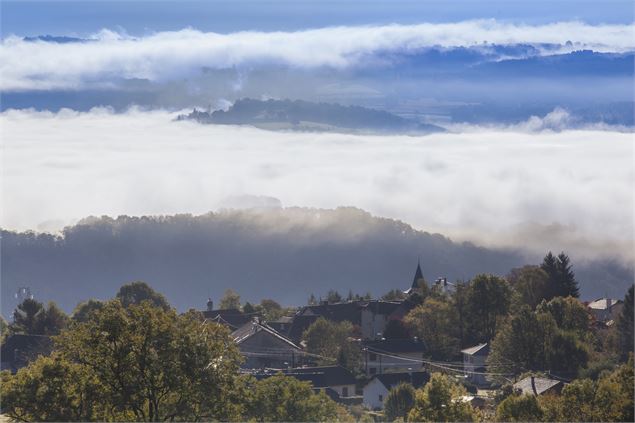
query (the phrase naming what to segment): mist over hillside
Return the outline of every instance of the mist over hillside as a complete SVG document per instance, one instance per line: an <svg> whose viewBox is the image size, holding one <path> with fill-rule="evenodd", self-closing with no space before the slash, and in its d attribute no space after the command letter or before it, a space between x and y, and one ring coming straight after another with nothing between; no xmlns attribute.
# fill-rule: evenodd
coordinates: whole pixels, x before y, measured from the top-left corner
<svg viewBox="0 0 635 423"><path fill-rule="evenodd" d="M184 115L179 115L178 120L193 120L202 124L252 125L262 129L332 132L348 131L378 133L405 133L418 135L446 131L439 126L421 123L403 118L384 111L355 106L345 106L329 103L314 103L305 101L277 100L270 99L265 101L254 99L245 98L236 101L228 110L202 111L195 110L191 113Z"/></svg>
<svg viewBox="0 0 635 423"><path fill-rule="evenodd" d="M456 243L441 235L418 231L400 221L376 217L357 208L340 208L333 210L298 208L271 208L238 211L229 210L197 216L185 215L147 217L89 218L64 229L60 236L27 232L2 231L2 312L6 317L14 307L13 294L19 286L29 286L40 301L54 300L69 312L80 301L93 297L103 299L112 297L123 283L143 279L165 295L180 311L191 307L203 308L208 296L217 301L228 287L240 293L243 300L256 301L262 298L272 298L286 305L303 305L310 293L323 294L330 289L380 295L393 288L406 289L411 282L418 258L428 282L445 275L450 280L467 279L484 271L505 276L511 268L540 261L540 257L528 257L520 251L507 251L482 248L470 243ZM633 279L633 271L616 262L582 262L571 256L583 299L609 294L620 299Z"/></svg>

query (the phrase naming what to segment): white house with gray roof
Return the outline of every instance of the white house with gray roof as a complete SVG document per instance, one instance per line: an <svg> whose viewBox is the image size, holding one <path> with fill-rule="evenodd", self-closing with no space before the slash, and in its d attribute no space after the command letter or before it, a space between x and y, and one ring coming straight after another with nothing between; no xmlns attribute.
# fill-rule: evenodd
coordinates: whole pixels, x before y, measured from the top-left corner
<svg viewBox="0 0 635 423"><path fill-rule="evenodd" d="M487 384L487 381L484 374L486 370L485 366L487 357L489 356L490 347L488 343L484 343L462 350L464 364L463 365L465 374L468 380L473 383L479 385Z"/></svg>

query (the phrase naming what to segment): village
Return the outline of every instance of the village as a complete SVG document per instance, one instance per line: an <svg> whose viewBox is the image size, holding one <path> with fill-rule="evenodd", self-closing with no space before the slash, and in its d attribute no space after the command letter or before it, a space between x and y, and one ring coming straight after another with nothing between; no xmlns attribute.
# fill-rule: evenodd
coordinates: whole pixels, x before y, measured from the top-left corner
<svg viewBox="0 0 635 423"><path fill-rule="evenodd" d="M314 393L323 392L333 401L350 410L354 409L378 421L386 420L385 410L392 392L404 384L421 391L435 373L443 373L461 388L461 394L454 399L493 419L502 395L541 397L558 396L567 385L575 379L580 368L587 367L589 351L583 350L584 359L575 369L548 360L537 366L502 364L500 359L490 360L493 334L498 337L497 357L501 356L500 335L503 311L493 317L500 327L471 337L480 341L468 344L470 337L465 334L474 322L454 320L443 322L444 304L457 304L469 284L447 282L447 278L438 278L431 283L426 282L419 262L410 285L403 290L394 289L379 299L349 293L348 299L331 290L326 299L311 297L307 306L284 309L272 300L264 300L260 305L240 304L239 296L231 290L227 291L218 308L210 297L201 313L206 323L215 323L227 328L242 358L239 372L260 381L281 374L309 384ZM535 304L546 310L570 307L565 312L558 310L553 314L563 328L572 324L561 321L576 313L582 313L582 328L606 339L623 317L624 301L620 299L602 298L583 303L569 295L566 300L555 296L549 303ZM49 334L21 333L13 329L5 337L3 329L2 369L15 373L39 356L49 354L54 347ZM514 306L508 291L502 295L510 298L495 298L496 284L507 290L507 282L482 275L489 297L490 303L486 308L497 308L495 302L503 301L503 308L511 313ZM533 281L527 276L534 268L512 281L522 297L525 293L521 284ZM446 339L441 332L455 331L447 326L461 326L461 339ZM89 301L83 310L78 306L73 316L100 308ZM427 304L438 315L426 318L421 309ZM33 295L25 291L20 294L32 300ZM418 328L415 319L422 320L423 328ZM571 346L566 354L577 354ZM15 319L25 310L16 311ZM514 360L513 355L508 355L505 360ZM492 317L480 314L486 320Z"/></svg>

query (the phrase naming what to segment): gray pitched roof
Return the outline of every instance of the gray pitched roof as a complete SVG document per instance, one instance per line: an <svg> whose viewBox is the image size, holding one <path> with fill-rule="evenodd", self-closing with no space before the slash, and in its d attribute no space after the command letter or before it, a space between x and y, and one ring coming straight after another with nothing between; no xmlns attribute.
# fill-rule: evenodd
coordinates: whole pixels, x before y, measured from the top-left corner
<svg viewBox="0 0 635 423"><path fill-rule="evenodd" d="M269 326L254 319L234 331L231 335L235 342L239 345L251 337L260 332L263 331L272 336L285 343L294 349L301 350L301 348L294 343L288 338L284 336Z"/></svg>
<svg viewBox="0 0 635 423"><path fill-rule="evenodd" d="M389 315L402 306L402 301L391 301L375 300L371 300L361 305L362 309L368 310L374 313L374 314Z"/></svg>
<svg viewBox="0 0 635 423"><path fill-rule="evenodd" d="M209 321L213 321L227 326L233 330L237 329L242 326L248 322L252 319L252 315L247 315L237 309L219 309L217 310L211 310L203 311L204 317Z"/></svg>
<svg viewBox="0 0 635 423"><path fill-rule="evenodd" d="M519 390L524 394L534 395L535 394L540 395L553 388L556 388L564 384L560 381L552 379L539 377L533 377L529 376L516 383L513 385L514 389ZM535 387L535 393L532 384L532 377L533 379L533 384Z"/></svg>
<svg viewBox="0 0 635 423"><path fill-rule="evenodd" d="M622 301L617 299L604 298L600 298L588 304L588 308L599 310L606 310L618 304L622 303Z"/></svg>
<svg viewBox="0 0 635 423"><path fill-rule="evenodd" d="M489 344L488 343L484 343L468 348L462 350L461 353L469 355L484 356L488 355L490 350Z"/></svg>
<svg viewBox="0 0 635 423"><path fill-rule="evenodd" d="M341 385L352 385L356 383L356 380L353 374L348 370L340 366L323 366L321 367L310 367L290 369L284 372L287 376L292 376L299 380L306 381L310 381L315 388L324 387L329 387Z"/></svg>
<svg viewBox="0 0 635 423"><path fill-rule="evenodd" d="M424 371L414 372L385 373L376 375L370 380L376 379L384 385L389 390L395 386L402 382L412 384L415 388L419 388L423 386L429 381L430 377L429 373Z"/></svg>

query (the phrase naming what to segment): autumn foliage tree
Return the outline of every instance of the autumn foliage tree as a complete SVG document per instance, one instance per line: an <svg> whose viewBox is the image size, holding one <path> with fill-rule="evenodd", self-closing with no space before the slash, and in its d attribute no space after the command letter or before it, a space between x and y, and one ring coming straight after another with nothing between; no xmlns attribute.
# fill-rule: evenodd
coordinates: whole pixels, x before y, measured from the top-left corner
<svg viewBox="0 0 635 423"><path fill-rule="evenodd" d="M402 382L391 389L384 402L384 412L387 421L393 421L399 418L406 420L408 414L415 404L415 396L416 392L413 386L410 384Z"/></svg>
<svg viewBox="0 0 635 423"><path fill-rule="evenodd" d="M51 415L63 420L91 420L89 409L84 406L85 396L92 392L93 384L98 384L99 407L93 408L94 418L100 420L156 421L176 419L194 421L238 419L239 411L233 405L236 401L233 389L241 357L226 328L215 323L205 323L198 311L177 315L176 311L157 306L148 300L139 304L129 303L126 308L118 299L106 303L85 322L74 322L55 339L57 353L53 359L40 359L14 376L4 375L3 392L3 406L9 415L21 419L20 415L39 420L43 415L38 408L37 395L42 392L56 392L59 398L48 403ZM30 392L28 386L40 386ZM50 379L52 374L59 374L57 378ZM43 389L47 386L57 388Z"/></svg>
<svg viewBox="0 0 635 423"><path fill-rule="evenodd" d="M424 342L428 351L433 358L443 359L456 355L459 350L459 340L456 310L454 308L451 303L438 299L429 296L422 304L410 311L404 319L411 334L416 336Z"/></svg>
<svg viewBox="0 0 635 423"><path fill-rule="evenodd" d="M462 401L462 397L466 394L465 388L453 381L446 375L439 373L433 373L430 380L423 389L416 391L415 403L408 415L408 421L419 422L448 422L452 421L463 422L474 421L477 417L471 404Z"/></svg>

